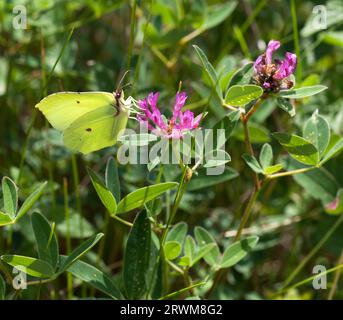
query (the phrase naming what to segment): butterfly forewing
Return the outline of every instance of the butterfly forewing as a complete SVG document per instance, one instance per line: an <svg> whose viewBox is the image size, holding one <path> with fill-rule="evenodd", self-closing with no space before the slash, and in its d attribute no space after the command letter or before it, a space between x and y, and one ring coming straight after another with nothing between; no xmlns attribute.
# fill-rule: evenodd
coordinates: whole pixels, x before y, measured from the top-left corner
<svg viewBox="0 0 343 320"><path fill-rule="evenodd" d="M97 109L106 107L110 110L112 110L115 103L115 99L113 93L103 92L84 92L80 93L76 92L61 92L59 93L51 94L39 102L36 106L45 116L52 126L57 129L63 131L66 129L75 121L88 113Z"/></svg>

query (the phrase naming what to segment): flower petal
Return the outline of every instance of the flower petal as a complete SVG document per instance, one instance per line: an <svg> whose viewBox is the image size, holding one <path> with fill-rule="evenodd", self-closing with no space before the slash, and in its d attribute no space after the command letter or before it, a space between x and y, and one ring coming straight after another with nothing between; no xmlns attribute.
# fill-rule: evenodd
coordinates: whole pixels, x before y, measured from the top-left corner
<svg viewBox="0 0 343 320"><path fill-rule="evenodd" d="M176 120L180 115L181 110L185 103L187 98L187 94L184 92L179 92L181 93L177 93L176 96L173 111L172 121L174 121L175 123Z"/></svg>
<svg viewBox="0 0 343 320"><path fill-rule="evenodd" d="M297 62L297 58L295 54L287 52L285 56L285 58L281 63L277 71L273 77L278 80L284 79L293 73L296 67Z"/></svg>
<svg viewBox="0 0 343 320"><path fill-rule="evenodd" d="M272 62L272 56L275 51L280 47L280 42L275 40L270 40L268 44L268 46L266 52L266 64L271 64Z"/></svg>

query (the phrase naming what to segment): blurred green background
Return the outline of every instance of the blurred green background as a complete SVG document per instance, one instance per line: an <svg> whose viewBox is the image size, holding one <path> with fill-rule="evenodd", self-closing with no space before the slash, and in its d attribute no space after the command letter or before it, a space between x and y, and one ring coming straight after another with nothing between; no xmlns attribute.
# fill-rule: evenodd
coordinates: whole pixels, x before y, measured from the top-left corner
<svg viewBox="0 0 343 320"><path fill-rule="evenodd" d="M138 99L153 91L161 91L160 108L167 114L171 112L172 101L180 83L189 96L188 105L197 115L208 103L209 113L203 127L215 123L227 112L211 94L210 83L203 72L192 45L202 48L221 76L221 87L225 88L232 74L244 64L257 58L271 38L282 42L280 53L288 51L298 54L297 84L306 85L322 84L330 87L325 93L303 100L296 105L297 115L293 118L276 108L273 101L266 103L254 116L251 129L252 140L257 151L266 142L270 142L281 157L282 151L276 142L270 139L269 133L276 131L300 133L305 120L317 109L328 119L334 134L343 135L343 102L342 98L343 82L343 1L263 1L159 0L153 1L67 0L3 0L0 5L0 174L12 177L20 187L21 196L25 197L39 181L49 180L49 187L37 208L56 224L62 251L66 226L64 219L63 177L68 182L69 204L71 210L73 244L80 240L80 212L83 218L83 236L87 237L103 227L105 213L88 179L85 168L89 166L103 173L108 156L115 154L116 146L87 156L71 155L62 144L60 133L50 128L41 114L35 112L34 106L47 94L59 91L114 91L123 72L131 70L125 81L133 83L124 93ZM342 154L327 163L325 174L305 179L302 174L294 178L285 178L270 185L253 213L258 219L252 232L261 236L258 250L233 269L219 286L217 297L222 299L251 298L270 298L301 261L325 235L338 218L325 212L324 205L333 200L338 190L343 185ZM228 242L227 233L237 225L237 213L252 188L251 173L241 158L244 148L240 127L229 143L228 150L232 158L230 165L240 173L239 178L187 192L182 203L177 219L187 221L191 230L193 225L205 226L223 246ZM87 259L116 276L121 267L123 244L127 230L114 222L109 222L103 256L88 254ZM0 252L30 255L33 251L33 238L29 218L25 218L12 228L1 228ZM321 264L329 268L337 265L343 246L343 226L340 226L311 258L298 275L298 280L311 276L313 265ZM122 192L126 193L155 180L156 172L148 172L146 166L128 165L119 167ZM288 293L288 298L327 299L334 275L329 275L328 290L315 290L308 284ZM25 5L27 16L27 29L14 29L13 20L18 14L12 12L18 5ZM326 13L326 29L316 28L317 11ZM343 284L341 279L334 298L343 298ZM206 269L200 267L194 271L199 278L206 276ZM33 297L35 288L23 292L23 297ZM171 180L176 169L167 170ZM137 124L132 120L129 126L134 128ZM80 189L74 186L80 180ZM324 5L314 10L315 5Z"/></svg>

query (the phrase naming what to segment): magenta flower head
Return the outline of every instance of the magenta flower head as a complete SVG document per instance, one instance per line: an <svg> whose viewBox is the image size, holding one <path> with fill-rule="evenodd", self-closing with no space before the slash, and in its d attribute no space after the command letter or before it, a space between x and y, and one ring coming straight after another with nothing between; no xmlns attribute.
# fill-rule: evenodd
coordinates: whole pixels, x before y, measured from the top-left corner
<svg viewBox="0 0 343 320"><path fill-rule="evenodd" d="M199 127L199 124L202 117L202 113L195 118L193 113L189 110L182 112L181 110L185 104L187 97L186 92L181 92L176 94L172 117L168 120L160 111L157 106L157 104L159 93L150 93L147 98L138 101L138 105L142 112L136 116L139 121L147 124L149 130L153 133L159 136L170 139L178 139L183 138L184 134Z"/></svg>
<svg viewBox="0 0 343 320"><path fill-rule="evenodd" d="M296 66L297 62L297 58L295 54L287 52L283 60L275 59L273 61L273 54L280 46L280 42L275 40L270 40L267 49L265 53L259 56L256 60L254 64L254 81L259 85L267 92L277 92L283 89L290 89L294 84L290 77L294 73Z"/></svg>

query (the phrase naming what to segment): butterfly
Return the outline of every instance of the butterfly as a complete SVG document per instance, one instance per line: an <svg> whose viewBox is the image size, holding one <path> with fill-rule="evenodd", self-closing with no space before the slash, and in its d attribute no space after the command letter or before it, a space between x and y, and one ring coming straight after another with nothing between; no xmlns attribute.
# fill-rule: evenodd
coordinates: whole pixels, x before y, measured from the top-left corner
<svg viewBox="0 0 343 320"><path fill-rule="evenodd" d="M132 97L124 99L124 93L121 87L113 93L105 92L61 92L52 94L41 100L35 107L40 110L52 126L63 133L63 143L72 151L87 154L115 144L126 127L130 112L130 108L132 104Z"/></svg>

